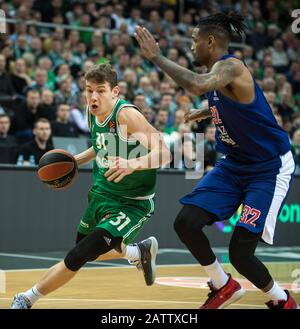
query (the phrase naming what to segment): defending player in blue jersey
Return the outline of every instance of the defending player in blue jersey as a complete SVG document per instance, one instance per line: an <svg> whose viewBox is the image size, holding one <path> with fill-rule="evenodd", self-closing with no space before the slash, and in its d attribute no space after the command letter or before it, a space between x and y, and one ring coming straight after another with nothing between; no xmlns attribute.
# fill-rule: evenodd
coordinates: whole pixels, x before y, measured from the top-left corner
<svg viewBox="0 0 300 329"><path fill-rule="evenodd" d="M161 55L158 45L148 30L138 26L135 35L144 56L158 66L180 85L195 95L207 94L209 110L187 115L187 120L202 119L211 115L217 128L216 135L217 150L226 155L197 185L193 191L180 200L183 206L174 223L174 227L179 237L202 266L211 279L209 283L210 291L208 298L201 308L223 308L239 299L245 293L239 283L223 270L211 248L208 240L203 231L204 226L210 225L215 221L228 220L242 203L243 211L232 236L229 247L229 258L236 270L264 292L270 301L266 303L269 308L297 309L297 304L287 290L283 290L272 278L267 268L255 255L255 250L260 239L272 245L277 216L289 189L294 169L294 163L287 134L279 127L261 90L242 61L227 53L232 30L241 35L246 28L242 16L235 13L227 14L221 13L201 18L192 35L192 50L197 66L205 65L209 72L205 74L198 74L182 67Z"/></svg>

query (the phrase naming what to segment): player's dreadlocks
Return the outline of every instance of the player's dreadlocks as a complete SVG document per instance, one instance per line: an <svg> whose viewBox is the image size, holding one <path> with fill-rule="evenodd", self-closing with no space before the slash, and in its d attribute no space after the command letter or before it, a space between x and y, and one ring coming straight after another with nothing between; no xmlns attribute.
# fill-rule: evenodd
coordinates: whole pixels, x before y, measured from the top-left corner
<svg viewBox="0 0 300 329"><path fill-rule="evenodd" d="M229 13L219 13L204 17L199 20L197 27L201 29L201 31L212 31L217 30L226 34L229 39L234 31L241 36L246 31L247 27L244 22L245 17L235 12L231 12Z"/></svg>

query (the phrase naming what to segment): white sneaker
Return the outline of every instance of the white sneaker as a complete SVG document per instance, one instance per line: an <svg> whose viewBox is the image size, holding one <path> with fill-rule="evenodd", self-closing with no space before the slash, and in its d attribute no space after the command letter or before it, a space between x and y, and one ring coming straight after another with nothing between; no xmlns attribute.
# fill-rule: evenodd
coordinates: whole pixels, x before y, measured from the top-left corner
<svg viewBox="0 0 300 329"><path fill-rule="evenodd" d="M10 308L13 309L30 309L32 306L32 304L28 298L26 297L24 293L20 293L20 294L15 295L12 303Z"/></svg>
<svg viewBox="0 0 300 329"><path fill-rule="evenodd" d="M152 285L154 283L156 274L156 259L158 248L158 243L155 237L150 237L148 238L135 244L139 249L140 253L140 259L134 261L128 260L129 264L134 265L136 266L138 270L142 270L144 275L145 281L148 286Z"/></svg>

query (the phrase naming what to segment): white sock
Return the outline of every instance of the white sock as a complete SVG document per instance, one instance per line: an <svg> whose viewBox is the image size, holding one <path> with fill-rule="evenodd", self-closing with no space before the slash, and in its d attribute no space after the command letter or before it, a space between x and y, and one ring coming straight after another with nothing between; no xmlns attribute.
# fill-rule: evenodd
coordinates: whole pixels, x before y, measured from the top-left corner
<svg viewBox="0 0 300 329"><path fill-rule="evenodd" d="M139 248L135 245L127 245L125 248L125 254L124 258L132 261L139 260L140 258L140 253Z"/></svg>
<svg viewBox="0 0 300 329"><path fill-rule="evenodd" d="M42 295L37 289L35 285L34 287L33 287L24 293L27 298L29 299L32 304L33 304L38 301L38 300L44 296L45 295Z"/></svg>
<svg viewBox="0 0 300 329"><path fill-rule="evenodd" d="M219 289L224 286L227 282L229 277L228 276L225 272L220 264L217 259L216 259L214 263L210 265L206 266L203 266L204 269L209 277L210 277L214 287L217 289Z"/></svg>
<svg viewBox="0 0 300 329"><path fill-rule="evenodd" d="M266 294L270 299L274 301L283 300L287 301L287 295L285 291L275 282L274 282L273 286Z"/></svg>

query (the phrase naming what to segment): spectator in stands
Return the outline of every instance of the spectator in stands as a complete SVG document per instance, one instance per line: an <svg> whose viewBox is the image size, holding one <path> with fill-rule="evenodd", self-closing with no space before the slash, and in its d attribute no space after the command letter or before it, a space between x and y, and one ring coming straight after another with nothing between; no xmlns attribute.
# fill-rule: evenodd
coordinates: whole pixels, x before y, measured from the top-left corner
<svg viewBox="0 0 300 329"><path fill-rule="evenodd" d="M279 33L278 27L274 24L271 24L268 26L267 37L267 42L266 46L272 46L276 38L277 40Z"/></svg>
<svg viewBox="0 0 300 329"><path fill-rule="evenodd" d="M34 81L31 87L31 88L36 90L41 93L42 89L50 87L47 84L48 76L47 72L45 69L37 68L36 73L35 71L35 76Z"/></svg>
<svg viewBox="0 0 300 329"><path fill-rule="evenodd" d="M139 108L141 110L142 110L147 107L145 96L141 93L142 94L136 94L133 101L133 104Z"/></svg>
<svg viewBox="0 0 300 329"><path fill-rule="evenodd" d="M60 104L57 109L56 118L56 120L51 122L52 136L61 137L78 137L78 130L76 126L70 121L70 106L67 104Z"/></svg>
<svg viewBox="0 0 300 329"><path fill-rule="evenodd" d="M56 77L56 83L59 84L61 80L71 75L71 71L70 68L69 63L63 63L59 65L58 65L56 69L57 74ZM66 53L62 54L65 56Z"/></svg>
<svg viewBox="0 0 300 329"><path fill-rule="evenodd" d="M274 79L272 78L266 78L264 79L263 80L263 91L266 92L275 92L276 88L276 83Z"/></svg>
<svg viewBox="0 0 300 329"><path fill-rule="evenodd" d="M132 69L128 68L127 68L124 73L124 79L127 83L128 89L129 89L136 94L139 94L135 92L135 90L137 87L138 79L136 73Z"/></svg>
<svg viewBox="0 0 300 329"><path fill-rule="evenodd" d="M118 97L122 99L128 99L125 95L127 94L128 86L127 87L127 82L123 80L122 80L118 82L119 92Z"/></svg>
<svg viewBox="0 0 300 329"><path fill-rule="evenodd" d="M216 129L214 125L210 125L205 128L204 139L204 168L206 171L210 170L214 167L218 157L215 146L215 133Z"/></svg>
<svg viewBox="0 0 300 329"><path fill-rule="evenodd" d="M182 16L182 21L178 24L177 28L180 34L182 35L186 35L188 33L190 25L192 27L193 19L192 15L188 13L184 13L183 18Z"/></svg>
<svg viewBox="0 0 300 329"><path fill-rule="evenodd" d="M185 111L181 109L178 109L174 114L174 123L173 125L169 127L165 127L163 131L164 133L164 139L166 143L170 148L172 150L177 141L182 137L180 133L180 128L185 122L185 117L184 119Z"/></svg>
<svg viewBox="0 0 300 329"><path fill-rule="evenodd" d="M6 59L4 55L0 54L0 103L7 102L11 102L15 97L15 91L12 84L10 77L7 73L6 70Z"/></svg>
<svg viewBox="0 0 300 329"><path fill-rule="evenodd" d="M141 110L141 112L145 117L149 123L153 124L154 119L155 115L153 110L151 109L153 108L147 107L143 107Z"/></svg>
<svg viewBox="0 0 300 329"><path fill-rule="evenodd" d="M129 35L133 35L133 34L135 31L136 25L143 24L144 24L144 20L142 19L141 12L140 8L137 8L133 7L130 12L130 16L127 20L128 30Z"/></svg>
<svg viewBox="0 0 300 329"><path fill-rule="evenodd" d="M162 27L165 32L170 33L172 26L175 25L175 14L173 9L168 9L164 11L164 16L162 22Z"/></svg>
<svg viewBox="0 0 300 329"><path fill-rule="evenodd" d="M121 53L119 57L117 62L114 66L115 69L119 78L119 79L123 80L124 79L124 75L125 71L128 67L130 62L130 59L129 54L125 53Z"/></svg>
<svg viewBox="0 0 300 329"><path fill-rule="evenodd" d="M145 75L141 77L139 83L136 93L142 94L146 97L145 98L147 105L148 106L152 107L154 105L152 88L151 83L149 77Z"/></svg>
<svg viewBox="0 0 300 329"><path fill-rule="evenodd" d="M72 91L72 76L68 75L63 75L58 84L59 86L59 90L55 92L54 96L55 102L56 105L63 104L67 104L71 106L78 106L80 102L80 96L74 91Z"/></svg>
<svg viewBox="0 0 300 329"><path fill-rule="evenodd" d="M272 57L272 61L276 72L283 73L288 69L288 65L289 61L288 56L285 50L284 49L283 41L280 39L276 39L273 44L273 47L270 48Z"/></svg>
<svg viewBox="0 0 300 329"><path fill-rule="evenodd" d="M81 93L81 101L80 105L76 108L72 108L71 110L70 117L71 122L73 122L77 128L80 133L85 134L89 134L89 130L87 118L86 111L87 104L85 91Z"/></svg>
<svg viewBox="0 0 300 329"><path fill-rule="evenodd" d="M154 33L156 28L156 26L160 25L160 20L161 18L158 11L156 10L152 10L150 11L149 20L147 24L146 22L146 26L148 30L152 33Z"/></svg>
<svg viewBox="0 0 300 329"><path fill-rule="evenodd" d="M194 140L192 132L191 134L191 129L189 124L183 123L179 125L178 131L180 136L175 142L171 149L173 157L171 164L171 167L177 169L187 169L192 170L197 168L194 167L200 165L195 163L196 157L196 151L194 145Z"/></svg>
<svg viewBox="0 0 300 329"><path fill-rule="evenodd" d="M265 90L264 95L268 102L270 106L271 106L275 105L276 97L276 96L275 92L271 91L266 91Z"/></svg>
<svg viewBox="0 0 300 329"><path fill-rule="evenodd" d="M12 125L13 130L20 144L26 143L26 142L30 141L33 137L32 131L34 124L38 117L38 109L40 102L40 95L38 91L33 89L28 89L26 96L26 101L22 103L17 105L14 111L14 115Z"/></svg>
<svg viewBox="0 0 300 329"><path fill-rule="evenodd" d="M38 108L37 115L40 118L45 118L49 120L50 122L56 119L56 106L54 103L54 95L51 89L43 89L41 93L41 102Z"/></svg>
<svg viewBox="0 0 300 329"><path fill-rule="evenodd" d="M49 89L54 90L54 86L56 77L55 73L52 68L52 62L50 58L46 56L42 56L44 57L40 57L38 61L38 68L43 69L47 71L47 83Z"/></svg>
<svg viewBox="0 0 300 329"><path fill-rule="evenodd" d="M267 37L265 34L264 26L262 22L258 21L260 22L256 22L255 29L255 31L249 35L249 44L256 49L256 52L265 48L267 44Z"/></svg>
<svg viewBox="0 0 300 329"><path fill-rule="evenodd" d="M26 67L25 62L23 58L20 58L16 60L13 70L12 69L13 73L10 74L10 78L14 89L17 94L24 96L26 92L26 87L28 87L32 85L32 81L26 71Z"/></svg>
<svg viewBox="0 0 300 329"><path fill-rule="evenodd" d="M166 109L168 112L168 120L166 126L167 127L169 127L173 125L174 123L174 114L177 108L177 104L173 101L173 95L169 93L168 93L161 95L161 99L159 103L159 108L164 109Z"/></svg>
<svg viewBox="0 0 300 329"><path fill-rule="evenodd" d="M30 48L30 52L33 54L36 59L37 62L39 58L43 56L42 42L40 37L38 36L33 36L31 40Z"/></svg>
<svg viewBox="0 0 300 329"><path fill-rule="evenodd" d="M55 68L61 64L64 63L64 60L62 56L63 50L63 45L61 40L57 39L53 39L52 42L51 49L48 55L52 62Z"/></svg>
<svg viewBox="0 0 300 329"><path fill-rule="evenodd" d="M14 43L13 50L15 58L21 58L25 53L29 53L30 52L30 48L29 46L30 42L28 42L28 39L26 35L22 34L17 36L17 41Z"/></svg>
<svg viewBox="0 0 300 329"><path fill-rule="evenodd" d="M78 50L78 46L80 41L80 35L78 30L71 30L69 33L67 40L66 47L68 49L72 51L72 52L76 52Z"/></svg>
<svg viewBox="0 0 300 329"><path fill-rule="evenodd" d="M10 164L16 163L17 147L18 147L17 142L15 137L8 134L8 133L10 129L10 123L11 125L10 117L6 114L0 114L0 163L12 163Z"/></svg>
<svg viewBox="0 0 300 329"><path fill-rule="evenodd" d="M47 152L53 148L52 142L50 137L51 135L51 129L50 122L44 118L39 118L34 124L33 132L34 138L31 142L24 144L19 151L18 155L24 155L24 165L28 165L32 157L34 158L35 164L37 164L42 156Z"/></svg>
<svg viewBox="0 0 300 329"><path fill-rule="evenodd" d="M282 117L285 120L291 120L293 115L294 111L292 107L292 102L293 102L292 98L292 94L283 89L282 92L279 93L280 97L280 101L278 105L278 112Z"/></svg>
<svg viewBox="0 0 300 329"><path fill-rule="evenodd" d="M168 109L164 108L160 108L156 116L156 120L154 125L157 130L161 132L163 132L166 127L168 119L168 115L169 113Z"/></svg>
<svg viewBox="0 0 300 329"><path fill-rule="evenodd" d="M147 67L144 65L142 64L144 63L142 57L138 54L136 54L132 56L130 60L130 65L131 69L135 72L138 78L139 78L144 75L145 75L146 71L147 71Z"/></svg>

